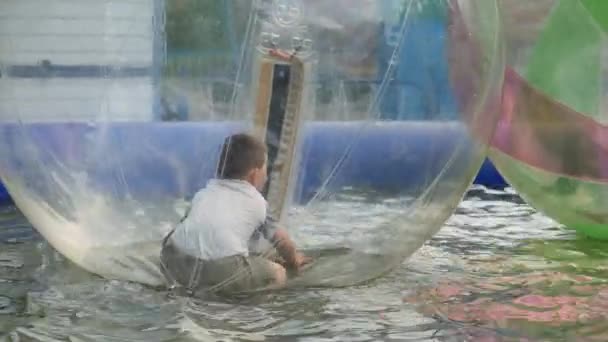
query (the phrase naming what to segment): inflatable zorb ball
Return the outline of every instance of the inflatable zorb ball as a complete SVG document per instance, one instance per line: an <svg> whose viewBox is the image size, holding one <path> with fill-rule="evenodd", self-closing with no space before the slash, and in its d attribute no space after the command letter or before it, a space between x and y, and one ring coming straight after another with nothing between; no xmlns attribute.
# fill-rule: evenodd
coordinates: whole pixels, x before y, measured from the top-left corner
<svg viewBox="0 0 608 342"><path fill-rule="evenodd" d="M548 0L529 2L502 0L501 5L504 11L505 31L507 51L507 64L501 116L492 145L491 158L501 173L526 201L550 217L568 227L593 238L608 239L608 208L605 204L608 198L608 75L608 2L597 0L582 0L558 1Z"/></svg>
<svg viewBox="0 0 608 342"><path fill-rule="evenodd" d="M291 232L299 248L316 257L314 263L290 281L292 285L342 286L373 279L398 265L434 234L454 210L482 163L495 124L503 73L502 46L498 8L495 0L413 1L321 0L231 1L209 0L175 1L22 1L0 2L3 32L0 36L0 154L0 176L17 205L46 240L64 256L88 271L110 278L131 280L153 285L165 283L158 266L160 242L183 216L193 195L215 175L221 144L229 134L244 131L255 135L267 144L269 181L264 191L270 214ZM269 248L261 241L251 248L265 253Z"/></svg>

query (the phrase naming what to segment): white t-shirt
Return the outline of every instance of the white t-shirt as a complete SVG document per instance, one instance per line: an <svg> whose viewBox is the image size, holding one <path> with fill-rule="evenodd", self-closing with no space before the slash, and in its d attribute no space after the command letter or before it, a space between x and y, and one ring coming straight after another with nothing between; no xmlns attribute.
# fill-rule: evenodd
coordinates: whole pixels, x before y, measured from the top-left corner
<svg viewBox="0 0 608 342"><path fill-rule="evenodd" d="M257 189L247 181L235 180L211 179L205 188L197 192L193 198L189 213L176 228L171 238L174 244L185 253L205 260L209 260L236 255L248 256L251 243L263 236L268 239L272 237L274 225L269 224L266 217L267 207L267 202Z"/></svg>

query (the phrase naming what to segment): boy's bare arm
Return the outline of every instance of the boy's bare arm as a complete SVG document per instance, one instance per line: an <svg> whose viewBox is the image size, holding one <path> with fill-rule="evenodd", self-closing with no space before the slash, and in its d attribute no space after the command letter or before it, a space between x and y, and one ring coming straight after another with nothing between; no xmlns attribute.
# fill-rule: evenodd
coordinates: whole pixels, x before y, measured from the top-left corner
<svg viewBox="0 0 608 342"><path fill-rule="evenodd" d="M296 249L295 244L290 237L286 230L282 228L278 228L274 234L272 239L275 247L278 253L288 265L297 268L309 261L309 258L307 258L298 253Z"/></svg>

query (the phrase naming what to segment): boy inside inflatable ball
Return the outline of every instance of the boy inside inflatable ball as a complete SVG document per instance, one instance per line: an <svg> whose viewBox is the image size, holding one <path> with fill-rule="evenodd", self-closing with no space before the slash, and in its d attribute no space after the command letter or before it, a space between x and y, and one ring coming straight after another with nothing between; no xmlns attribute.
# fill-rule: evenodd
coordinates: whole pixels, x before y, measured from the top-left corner
<svg viewBox="0 0 608 342"><path fill-rule="evenodd" d="M217 170L217 177L209 181L205 188L198 191L192 199L190 210L177 226L164 238L161 254L161 264L164 275L172 285L186 290L187 293L194 296L208 292L235 293L262 288L279 288L285 285L287 278L286 269L297 271L312 260L297 251L295 245L286 230L278 226L267 214L267 202L261 193L267 180L267 149L264 143L250 135L241 133L227 137L223 144ZM261 236L271 242L281 261L272 260L267 257L250 253L250 243Z"/></svg>

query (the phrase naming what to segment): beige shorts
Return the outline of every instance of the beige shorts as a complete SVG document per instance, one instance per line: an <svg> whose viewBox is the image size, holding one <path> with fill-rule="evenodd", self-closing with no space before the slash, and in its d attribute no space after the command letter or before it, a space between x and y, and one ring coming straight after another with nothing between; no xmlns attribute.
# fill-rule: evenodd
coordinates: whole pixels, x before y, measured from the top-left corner
<svg viewBox="0 0 608 342"><path fill-rule="evenodd" d="M177 248L169 238L164 241L161 253L161 270L171 285L182 288L189 295L200 296L210 293L236 293L250 291L263 288L273 284L275 277L271 261L263 257L257 256L244 256L238 255L215 260L203 260L184 253Z"/></svg>

